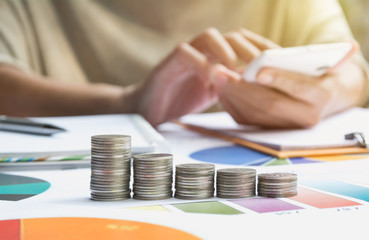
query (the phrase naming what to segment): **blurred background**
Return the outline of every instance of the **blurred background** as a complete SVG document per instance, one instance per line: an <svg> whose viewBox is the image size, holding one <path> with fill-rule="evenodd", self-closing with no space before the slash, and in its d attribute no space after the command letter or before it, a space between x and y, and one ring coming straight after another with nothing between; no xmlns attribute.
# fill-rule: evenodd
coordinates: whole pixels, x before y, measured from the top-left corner
<svg viewBox="0 0 369 240"><path fill-rule="evenodd" d="M353 34L360 45L365 58L369 61L369 0L339 0L340 4L341 4L347 19L353 32Z"/></svg>

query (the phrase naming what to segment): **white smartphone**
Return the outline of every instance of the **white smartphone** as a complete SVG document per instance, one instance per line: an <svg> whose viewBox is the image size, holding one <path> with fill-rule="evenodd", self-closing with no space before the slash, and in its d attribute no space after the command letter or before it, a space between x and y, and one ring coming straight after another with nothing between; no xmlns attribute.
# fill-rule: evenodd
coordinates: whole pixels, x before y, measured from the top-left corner
<svg viewBox="0 0 369 240"><path fill-rule="evenodd" d="M243 77L246 81L251 82L255 81L258 73L263 67L272 67L317 77L335 69L340 64L351 57L357 50L357 45L352 42L339 42L337 43L318 44L295 47L272 49L263 51L261 55L253 60L249 65L243 74Z"/></svg>

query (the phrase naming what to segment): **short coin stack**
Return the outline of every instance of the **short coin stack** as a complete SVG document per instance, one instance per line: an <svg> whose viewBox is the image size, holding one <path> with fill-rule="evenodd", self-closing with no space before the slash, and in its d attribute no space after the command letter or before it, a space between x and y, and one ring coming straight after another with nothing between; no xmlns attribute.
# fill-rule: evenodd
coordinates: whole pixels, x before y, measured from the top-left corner
<svg viewBox="0 0 369 240"><path fill-rule="evenodd" d="M297 175L293 173L265 173L258 175L258 194L259 196L279 198L286 197L291 197L297 195Z"/></svg>
<svg viewBox="0 0 369 240"><path fill-rule="evenodd" d="M256 176L256 170L249 168L230 168L226 169L219 169L217 172L217 197L224 198L245 198L255 196Z"/></svg>
<svg viewBox="0 0 369 240"><path fill-rule="evenodd" d="M91 179L90 183L91 197L92 200L105 201L112 201L130 198L131 147L131 137L126 135L96 135L91 137Z"/></svg>
<svg viewBox="0 0 369 240"><path fill-rule="evenodd" d="M182 199L201 199L212 198L214 195L214 184L215 166L212 164L207 164L195 163L193 164L182 164L176 165L175 188L175 197Z"/></svg>
<svg viewBox="0 0 369 240"><path fill-rule="evenodd" d="M156 153L149 154L142 154L134 155L133 158L134 179L133 186L133 196L135 199L146 200L157 200L171 198L172 196L173 170L173 158L172 154Z"/></svg>

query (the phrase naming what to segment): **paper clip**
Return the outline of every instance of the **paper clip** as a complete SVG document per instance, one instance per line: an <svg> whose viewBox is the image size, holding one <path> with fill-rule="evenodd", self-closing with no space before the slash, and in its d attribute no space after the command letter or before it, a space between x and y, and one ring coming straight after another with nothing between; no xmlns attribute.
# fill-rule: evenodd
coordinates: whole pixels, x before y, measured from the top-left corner
<svg viewBox="0 0 369 240"><path fill-rule="evenodd" d="M369 138L368 140L362 132L354 132L352 133L346 134L345 137L346 140L357 140L357 141L360 145L360 146L365 148L369 148Z"/></svg>

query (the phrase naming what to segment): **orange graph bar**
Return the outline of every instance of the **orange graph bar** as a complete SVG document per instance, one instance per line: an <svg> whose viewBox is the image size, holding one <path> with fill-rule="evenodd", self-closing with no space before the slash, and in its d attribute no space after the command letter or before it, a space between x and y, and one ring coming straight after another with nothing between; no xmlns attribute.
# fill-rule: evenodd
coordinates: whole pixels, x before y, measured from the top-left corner
<svg viewBox="0 0 369 240"><path fill-rule="evenodd" d="M361 204L350 200L323 193L313 190L302 187L298 187L298 195L293 197L288 198L298 202L302 203L318 208L335 208L353 206L361 205Z"/></svg>

